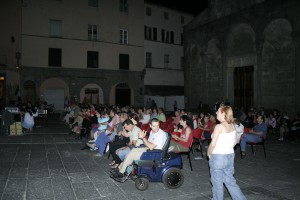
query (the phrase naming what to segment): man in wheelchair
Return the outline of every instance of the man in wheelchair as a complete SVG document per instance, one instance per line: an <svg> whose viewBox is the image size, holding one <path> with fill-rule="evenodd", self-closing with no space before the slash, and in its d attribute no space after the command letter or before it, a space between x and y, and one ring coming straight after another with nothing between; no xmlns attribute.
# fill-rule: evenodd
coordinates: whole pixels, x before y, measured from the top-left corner
<svg viewBox="0 0 300 200"><path fill-rule="evenodd" d="M120 164L118 168L111 170L111 178L119 182L123 182L126 178L125 172L127 167L132 164L134 160L139 160L143 153L147 151L148 149L152 150L155 149L162 150L163 147L166 142L167 138L167 134L162 130L161 130L159 126L159 122L157 118L153 118L150 122L150 128L152 129L149 136L148 140L144 137L146 137L146 131L141 131L139 134L139 139L143 140L145 146L144 147L134 148L129 152L124 161Z"/></svg>

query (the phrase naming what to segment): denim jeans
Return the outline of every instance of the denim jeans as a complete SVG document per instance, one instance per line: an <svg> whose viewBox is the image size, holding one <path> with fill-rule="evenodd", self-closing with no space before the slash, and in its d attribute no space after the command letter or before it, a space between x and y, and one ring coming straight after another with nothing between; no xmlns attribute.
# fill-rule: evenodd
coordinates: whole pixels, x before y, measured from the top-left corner
<svg viewBox="0 0 300 200"><path fill-rule="evenodd" d="M241 151L245 151L246 149L247 142L261 142L262 140L262 138L260 136L252 134L245 134L245 132L242 136L242 138L240 142Z"/></svg>
<svg viewBox="0 0 300 200"><path fill-rule="evenodd" d="M103 131L97 138L95 142L96 146L98 147L99 153L102 157L103 156L105 152L104 151L107 143L111 141L109 137L105 134L105 131Z"/></svg>
<svg viewBox="0 0 300 200"><path fill-rule="evenodd" d="M131 150L129 147L124 148L123 146L122 148L118 149L116 154L119 156L120 160L124 161L124 160L126 156Z"/></svg>
<svg viewBox="0 0 300 200"><path fill-rule="evenodd" d="M223 195L223 183L224 183L230 194L232 199L235 200L246 200L246 198L240 189L241 188L237 185L236 180L233 175L234 175L234 154L212 154L210 159L209 162L211 177L213 200L222 200L224 199Z"/></svg>

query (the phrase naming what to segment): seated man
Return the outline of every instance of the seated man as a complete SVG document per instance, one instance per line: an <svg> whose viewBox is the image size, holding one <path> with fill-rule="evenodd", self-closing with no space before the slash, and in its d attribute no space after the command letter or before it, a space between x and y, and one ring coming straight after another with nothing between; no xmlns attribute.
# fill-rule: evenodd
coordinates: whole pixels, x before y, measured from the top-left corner
<svg viewBox="0 0 300 200"><path fill-rule="evenodd" d="M112 175L111 177L118 181L122 181L127 177L124 175L124 171L125 173L127 167L135 160L136 160L140 159L141 155L149 149L151 150L156 149L157 149L161 150L166 142L167 138L167 134L162 130L159 127L159 122L157 118L153 118L150 123L151 131L148 140L145 139L146 133L145 131L141 131L139 134L139 139L143 140L144 144L146 147L137 148L133 148L125 158L125 159L119 166L119 167L111 171Z"/></svg>
<svg viewBox="0 0 300 200"><path fill-rule="evenodd" d="M267 131L267 127L265 123L264 124L264 119L262 115L258 115L257 120L258 124L252 129L250 130L250 134L244 133L242 136L242 140L241 138L240 144L242 156L244 156L246 155L245 151L247 142L261 142L264 137L266 137Z"/></svg>

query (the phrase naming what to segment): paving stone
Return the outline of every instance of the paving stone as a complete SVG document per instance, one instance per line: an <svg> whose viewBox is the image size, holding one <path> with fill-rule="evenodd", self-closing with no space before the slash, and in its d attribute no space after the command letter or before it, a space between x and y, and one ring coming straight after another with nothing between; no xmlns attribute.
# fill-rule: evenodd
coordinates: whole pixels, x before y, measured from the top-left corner
<svg viewBox="0 0 300 200"><path fill-rule="evenodd" d="M28 179L41 178L50 178L50 174L48 169L41 169L37 170L29 170L28 173Z"/></svg>
<svg viewBox="0 0 300 200"><path fill-rule="evenodd" d="M8 179L6 186L4 190L4 193L9 193L17 191L21 192L25 191L26 185L26 179Z"/></svg>
<svg viewBox="0 0 300 200"><path fill-rule="evenodd" d="M36 199L49 198L53 198L54 196L52 188L51 178L37 178L35 179L28 179L26 194L27 199Z"/></svg>
<svg viewBox="0 0 300 200"><path fill-rule="evenodd" d="M72 183L72 185L74 189L76 196L79 199L89 199L94 198L101 197L97 190L96 189L92 182L86 182L82 183Z"/></svg>
<svg viewBox="0 0 300 200"><path fill-rule="evenodd" d="M48 169L48 164L46 159L31 159L29 165L29 169L31 170L44 169Z"/></svg>
<svg viewBox="0 0 300 200"><path fill-rule="evenodd" d="M9 178L15 178L22 179L26 179L28 174L28 169L26 168L12 168L9 175Z"/></svg>
<svg viewBox="0 0 300 200"><path fill-rule="evenodd" d="M69 173L84 172L83 168L81 167L80 163L64 163L65 168L68 174Z"/></svg>
<svg viewBox="0 0 300 200"><path fill-rule="evenodd" d="M1 200L19 200L26 199L25 191L15 191L13 192L9 192L3 193Z"/></svg>
<svg viewBox="0 0 300 200"><path fill-rule="evenodd" d="M49 170L50 169L59 169L64 168L64 166L62 162L63 161L58 160L56 161L48 161Z"/></svg>
<svg viewBox="0 0 300 200"><path fill-rule="evenodd" d="M29 160L15 160L15 162L13 164L12 168L28 168L29 164Z"/></svg>
<svg viewBox="0 0 300 200"><path fill-rule="evenodd" d="M7 181L7 179L1 179L0 177L0 195L2 194L6 185ZM0 196L0 197L1 197L2 196Z"/></svg>
<svg viewBox="0 0 300 200"><path fill-rule="evenodd" d="M70 179L71 183L87 182L90 182L91 181L88 175L86 174L88 173L83 172L80 172L76 173L68 173L69 181Z"/></svg>
<svg viewBox="0 0 300 200"><path fill-rule="evenodd" d="M59 179L57 180L62 179L68 179L68 176L66 170L63 168L59 169L50 169L50 175L51 179Z"/></svg>
<svg viewBox="0 0 300 200"><path fill-rule="evenodd" d="M72 200L76 199L75 195L70 182L69 179L59 179L61 180L56 179L52 179L52 183L54 192L55 199L68 200Z"/></svg>

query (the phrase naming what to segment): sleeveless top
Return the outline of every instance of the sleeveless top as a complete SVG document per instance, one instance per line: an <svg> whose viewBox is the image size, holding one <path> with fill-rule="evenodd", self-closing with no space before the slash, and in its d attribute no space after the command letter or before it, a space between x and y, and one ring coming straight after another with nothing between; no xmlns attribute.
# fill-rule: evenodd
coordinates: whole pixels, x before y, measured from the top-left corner
<svg viewBox="0 0 300 200"><path fill-rule="evenodd" d="M237 138L235 129L232 131L227 133L226 131L225 133L225 129L223 125L221 125L222 127L222 133L220 134L216 143L216 145L212 153L213 154L230 154L234 153L234 146Z"/></svg>
<svg viewBox="0 0 300 200"><path fill-rule="evenodd" d="M192 141L193 137L193 134L191 129L191 132L190 132L188 140L186 142L180 141L182 140L178 140L178 144L179 144L187 148L189 148L190 145ZM186 136L186 128L182 129L182 132L180 136L181 138L185 138Z"/></svg>

